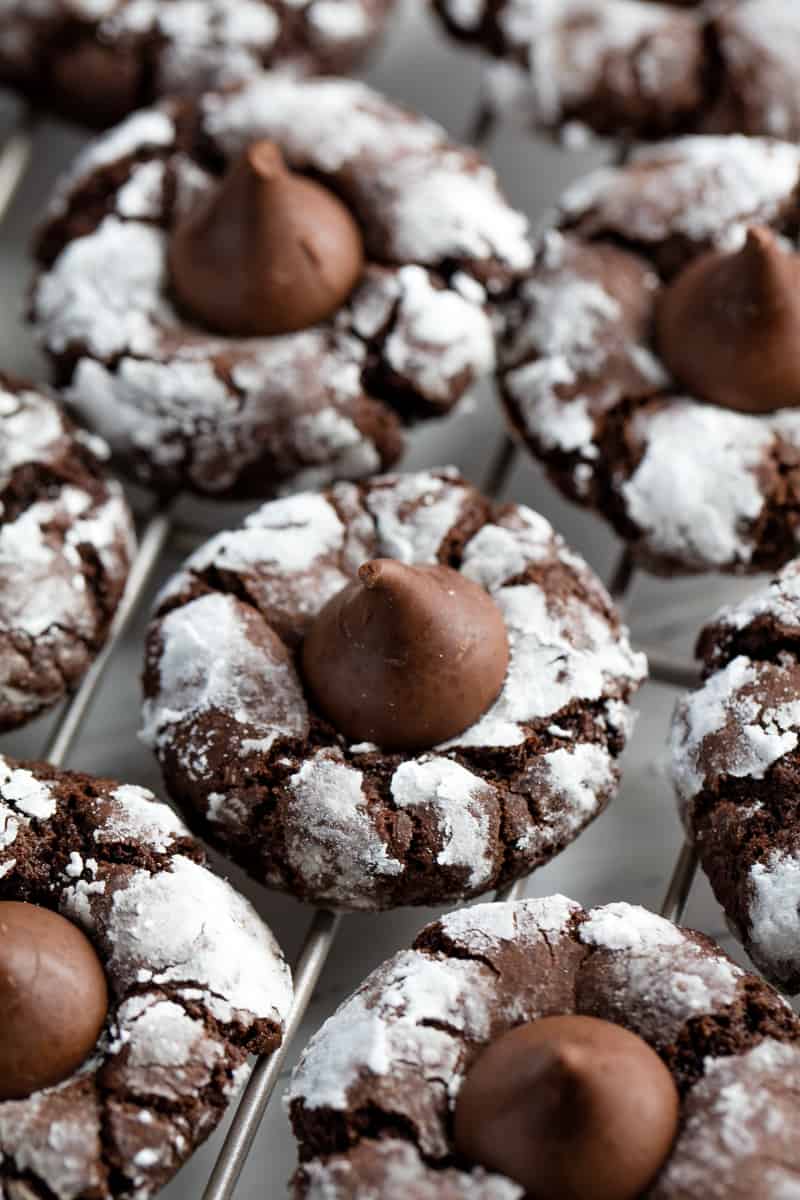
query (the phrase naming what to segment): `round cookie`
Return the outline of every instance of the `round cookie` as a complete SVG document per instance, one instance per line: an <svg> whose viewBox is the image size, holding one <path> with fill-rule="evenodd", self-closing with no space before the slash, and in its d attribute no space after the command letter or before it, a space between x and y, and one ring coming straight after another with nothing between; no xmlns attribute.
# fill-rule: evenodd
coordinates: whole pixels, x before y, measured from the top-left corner
<svg viewBox="0 0 800 1200"><path fill-rule="evenodd" d="M726 0L710 5L697 0L668 0L664 3L631 0L434 0L434 8L452 36L487 53L496 61L487 67L485 97L491 111L539 129L560 133L569 144L580 145L592 134L635 140L663 137L689 131L774 136L794 140L800 135L800 94L795 67L800 46L800 20L794 0Z"/></svg>
<svg viewBox="0 0 800 1200"><path fill-rule="evenodd" d="M452 470L380 478L364 485L341 483L328 492L301 494L265 505L237 532L220 534L195 553L159 597L147 640L143 740L156 751L170 793L205 836L262 882L310 901L340 908L378 909L467 898L526 874L569 844L617 791L618 759L630 728L629 700L647 671L601 584L541 517L523 506L493 507ZM377 557L408 564L445 564L484 588L503 614L510 648L510 664L497 699L478 721L449 741L426 750L387 753L371 742L348 742L315 708L301 674L302 642L324 605L354 579L364 563Z"/></svg>
<svg viewBox="0 0 800 1200"><path fill-rule="evenodd" d="M101 461L109 455L102 441L75 430L51 398L37 390L0 375L0 730L14 729L54 704L77 685L104 642L124 587L135 546L132 520L120 486L106 475Z"/></svg>
<svg viewBox="0 0 800 1200"><path fill-rule="evenodd" d="M9 1199L46 1195L68 1200L91 1196L101 1200L145 1200L166 1183L219 1122L246 1072L249 1053L268 1053L279 1045L292 994L290 975L276 942L249 903L206 867L203 851L173 812L144 789L62 771L43 763L20 763L0 757L0 902L17 901L59 912L85 932L99 956L108 982L109 1008L105 1028L90 1058L61 1084L0 1105L0 1178Z"/></svg>
<svg viewBox="0 0 800 1200"><path fill-rule="evenodd" d="M696 651L704 666L704 685L678 702L672 729L673 774L683 819L717 897L751 957L768 977L793 994L800 990L800 830L797 812L800 718L800 562L794 561L766 586L745 601L722 610L700 633Z"/></svg>
<svg viewBox="0 0 800 1200"><path fill-rule="evenodd" d="M767 984L737 967L707 937L676 926L643 909L619 902L588 911L562 896L481 906L453 913L423 930L411 950L400 952L373 973L311 1040L294 1072L287 1099L302 1162L292 1185L295 1200L354 1200L369 1193L396 1200L410 1196L454 1200L523 1200L523 1188L454 1154L452 1123L462 1083L485 1047L515 1027L545 1017L578 1013L618 1024L647 1041L669 1069L680 1092L681 1128L668 1160L647 1195L648 1200L782 1200L800 1185L798 1090L800 1086L800 1020Z"/></svg>
<svg viewBox="0 0 800 1200"><path fill-rule="evenodd" d="M494 301L531 262L526 220L501 197L494 173L474 152L453 144L438 125L395 106L360 83L337 79L305 82L263 74L238 91L137 114L88 149L59 191L39 241L40 274L33 297L33 317L69 406L81 421L105 435L118 461L138 481L166 492L184 488L217 496L268 496L281 487L313 486L373 474L401 454L404 422L445 414L495 364ZM171 235L177 225L206 201L226 168L262 139L272 139L292 168L309 173L344 202L359 226L367 262L355 291L330 319L282 336L242 337L214 334L182 316L172 302L168 266Z"/></svg>
<svg viewBox="0 0 800 1200"><path fill-rule="evenodd" d="M26 0L5 0L0 13L0 84L19 90L35 105L96 128L104 128L166 93L193 94L248 78L265 67L285 67L295 73L344 73L357 64L380 36L387 21L393 0L292 0L287 5L276 0L38 0L34 6Z"/></svg>
<svg viewBox="0 0 800 1200"><path fill-rule="evenodd" d="M656 340L656 319L672 284L712 249L731 254L742 247L750 227L779 254L795 259L800 213L796 191L800 176L800 151L787 143L735 137L689 137L635 152L629 165L596 171L566 191L558 218L539 243L535 265L508 308L508 335L501 353L500 379L511 423L566 495L609 519L641 565L657 573L716 571L747 572L779 567L794 555L798 538L800 415L796 408L746 413L703 400L674 379ZM763 330L755 323L749 296L737 308L741 334L727 341L756 353ZM708 329L696 330L692 351L696 364L709 364ZM723 294L707 306L713 320L726 312Z"/></svg>

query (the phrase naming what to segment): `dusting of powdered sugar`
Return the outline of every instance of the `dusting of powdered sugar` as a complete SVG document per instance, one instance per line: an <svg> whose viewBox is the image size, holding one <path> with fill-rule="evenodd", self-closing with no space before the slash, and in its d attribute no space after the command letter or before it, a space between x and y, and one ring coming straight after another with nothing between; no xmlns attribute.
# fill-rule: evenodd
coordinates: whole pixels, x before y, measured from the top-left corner
<svg viewBox="0 0 800 1200"><path fill-rule="evenodd" d="M591 997L591 1012L638 1032L654 1047L665 1049L694 1017L725 1015L746 976L721 953L715 953L669 922L634 905L614 904L587 912L561 895L543 899L479 905L450 914L424 932L420 943L443 948L402 951L376 970L312 1038L293 1074L286 1100L305 1151L306 1112L316 1112L315 1123L324 1119L324 1110L398 1113L411 1129L414 1155L441 1160L452 1153L452 1114L464 1074L464 1052L468 1045L471 1061L490 1038L553 1011L553 979L566 1012L581 1010L582 997ZM760 1089L764 1073L777 1081L781 1069L795 1068L798 1050L768 1041L740 1056L706 1062L706 1074L688 1095L690 1112L697 1089L707 1089L709 1076L720 1082L727 1075L744 1078L749 1067ZM357 1134L349 1148L328 1160L332 1179L349 1180L357 1191L361 1177L375 1180L373 1141ZM458 1195L495 1196L481 1170L474 1167ZM406 1188L427 1197L425 1167L412 1162ZM724 1113L714 1112L710 1137L718 1137ZM680 1143L668 1170L687 1160ZM322 1181L324 1172L312 1162L309 1175ZM576 939L587 947L584 957L574 955ZM751 1155L757 1143L741 1138ZM541 951L553 970L542 970ZM391 1139L380 1143L391 1157ZM509 971L516 986L509 989Z"/></svg>
<svg viewBox="0 0 800 1200"><path fill-rule="evenodd" d="M581 559L571 553L539 514L516 506L479 530L464 546L462 569L467 576L490 590L504 615L510 638L510 667L499 698L481 720L450 743L407 757L389 773L378 773L369 758L378 746L321 747L313 736L279 762L297 766L284 785L287 797L281 818L287 861L285 875L273 870L269 883L301 888L328 905L365 908L388 903L388 894L404 895L408 821L424 828L440 865L461 869L461 892L486 890L502 863L501 792L496 776L478 763L457 762L459 748L514 748L527 743L530 721L548 724L572 704L618 696L597 725L600 740L530 754L515 787L538 798L529 822L517 817L513 849L517 858L540 861L573 836L604 806L616 788L615 757L603 741L607 730L627 735L627 695L646 674L645 658L631 650L627 632L606 615L607 596ZM348 583L365 560L379 555L408 563L435 563L477 499L452 468L379 478L366 487L341 484L328 495L296 495L262 506L239 532L219 534L197 552L158 598L165 611L152 626L149 657L157 683L144 708L144 738L163 760L177 761L182 774L207 787L207 815L235 830L253 806L223 794L210 748L220 739L201 716L212 710L222 714L227 753L233 741L239 755L285 753L273 745L278 737L307 737L310 715L292 664L275 670L275 642L266 653L261 642L274 629L294 648L325 601ZM553 595L534 583L511 585L530 568L547 576L549 564L581 584ZM222 578L210 585L230 590L185 600L211 569ZM277 688L283 670L299 690ZM391 811L403 813L403 821L380 819ZM387 842L386 828L396 830L396 848ZM231 593L248 595L247 609Z"/></svg>
<svg viewBox="0 0 800 1200"><path fill-rule="evenodd" d="M671 737L673 777L681 803L688 806L702 790L724 777L762 779L775 762L796 749L800 727L800 700L794 699L791 677L784 679L781 664L756 663L744 656L738 656L722 669L712 674L702 687L682 698L676 708Z"/></svg>
<svg viewBox="0 0 800 1200"><path fill-rule="evenodd" d="M64 889L61 906L92 932L98 932L98 912L111 951L107 968L120 991L145 982L156 987L174 983L200 989L205 1006L220 1022L248 1024L258 1017L281 1022L291 999L290 975L271 934L258 918L249 902L207 869L181 856L174 856L168 868L154 875L136 870L113 894L110 911L103 895L91 894L87 903L76 903L77 887Z"/></svg>
<svg viewBox="0 0 800 1200"><path fill-rule="evenodd" d="M678 234L700 244L709 240L728 249L742 244L748 224L771 222L791 197L800 177L800 148L789 143L734 135L726 137L700 136L682 138L635 150L628 167L600 169L569 187L561 203L562 212L573 222L590 216L593 228L608 234L617 233L632 243L656 243Z"/></svg>
<svg viewBox="0 0 800 1200"><path fill-rule="evenodd" d="M327 895L335 902L338 891L354 896L362 893L361 907L370 907L371 882L383 876L396 876L404 870L403 864L393 857L369 816L366 797L362 789L363 773L336 758L335 752L319 751L314 757L305 762L289 781L290 796L286 816L286 849L289 865L299 878L318 896Z"/></svg>
<svg viewBox="0 0 800 1200"><path fill-rule="evenodd" d="M120 785L110 794L111 808L102 826L95 830L94 839L99 845L120 843L130 839L144 844L159 853L166 854L177 839L189 836L189 831L177 815L166 805L156 800L152 793L141 787L130 785Z"/></svg>
<svg viewBox="0 0 800 1200"><path fill-rule="evenodd" d="M430 411L446 411L495 366L494 337L486 291L504 287L531 262L526 222L501 196L492 170L455 147L437 125L402 111L364 85L341 79L305 81L278 74L260 76L242 91L207 98L203 112L208 133L229 156L257 137L274 137L294 164L326 174L352 173L358 194L353 202L379 267L368 266L361 286L332 319L321 327L271 339L220 337L188 325L170 302L167 263L170 188L161 186L174 167L180 216L207 194L215 181L180 149L169 109L140 114L91 148L62 186L58 211L102 168L137 151L143 155L119 184L107 214L97 227L69 241L42 273L35 289L34 314L46 347L56 358L68 353L75 370L65 396L84 424L98 430L143 483L183 484L214 494L234 489L240 476L264 460L264 493L369 476L388 459L388 431L365 419L366 392L382 367ZM390 401L379 395L370 400L388 405L393 424L397 423ZM446 281L454 262L459 264L451 285ZM432 187L438 188L436 204L428 203Z"/></svg>
<svg viewBox="0 0 800 1200"><path fill-rule="evenodd" d="M149 66L152 86L160 94L200 94L212 86L223 86L259 75L265 64L293 71L345 70L357 60L383 26L386 16L385 6L360 0L294 0L282 6L266 0L172 0L167 4L152 0L49 0L3 0L0 25L4 54L17 74L30 71L30 58L39 61L34 49L39 21L56 22L51 37L68 43L77 36L74 25L81 21L106 48L119 48L122 62L133 53Z"/></svg>
<svg viewBox="0 0 800 1200"><path fill-rule="evenodd" d="M468 887L476 889L487 887L494 871L494 856L490 840L490 812L497 809L498 799L496 793L485 781L457 763L442 757L432 756L406 762L399 766L392 777L391 792L395 804L401 809L416 809L419 815L433 814L443 844L436 861L441 865L461 867L468 872Z"/></svg>
<svg viewBox="0 0 800 1200"><path fill-rule="evenodd" d="M145 1200L153 1186L145 1168L159 1161L174 1171L191 1148L182 1114L189 1100L208 1132L216 1117L203 1092L227 1098L242 1079L236 1055L225 1070L232 1049L212 1021L237 1027L235 1037L246 1036L258 1020L283 1025L291 1003L291 977L274 939L248 902L203 866L178 855L154 872L129 865L131 849L167 855L177 838L189 833L169 809L142 788L52 773L40 781L25 767L0 757L0 829L25 823L34 842L49 823L62 820L63 837L93 837L97 858L59 844L68 859L65 872L53 876L53 897L62 913L80 924L97 948L108 976L111 1005L107 1026L93 1054L66 1081L22 1100L0 1104L0 1158L10 1168L9 1195L14 1194L15 1171L63 1200L106 1192L109 1155L125 1179L136 1180L136 1194ZM136 1155L126 1160L127 1140L104 1134L105 1121L114 1119L118 1094L139 1123L153 1125L154 1146L136 1139ZM107 1070L102 1090L94 1085L92 1076ZM3 864L4 875L16 865L11 859Z"/></svg>
<svg viewBox="0 0 800 1200"><path fill-rule="evenodd" d="M383 1200L407 1200L411 1194L417 1200L439 1200L445 1195L452 1200L523 1200L522 1188L501 1176L488 1174L480 1168L473 1168L470 1173L452 1168L444 1170L427 1165L414 1144L384 1136L380 1141L364 1143L349 1155L334 1155L322 1160L313 1160L303 1164L303 1195L306 1200L334 1200L343 1195L368 1194L358 1189L363 1172L364 1183L376 1184L378 1190L369 1193Z"/></svg>
<svg viewBox="0 0 800 1200"><path fill-rule="evenodd" d="M651 1193L653 1200L684 1200L688 1196L702 1196L704 1200L743 1200L756 1195L762 1200L796 1200L800 1194L800 1165L797 1154L800 1125L798 1118L800 1091L800 1049L768 1038L743 1054L705 1060L703 1077L693 1086L684 1102L681 1128L675 1147Z"/></svg>
<svg viewBox="0 0 800 1200"><path fill-rule="evenodd" d="M288 1095L290 1102L301 1098L306 1108L344 1110L348 1107L350 1090L365 1072L380 1080L413 1068L418 1074L421 1093L456 1069L461 1053L460 1037L483 1041L491 1029L492 975L484 965L466 960L435 958L412 950L402 951L372 974L355 994L322 1027L308 1045L292 1077Z"/></svg>
<svg viewBox="0 0 800 1200"><path fill-rule="evenodd" d="M258 731L253 735L270 745L279 737L302 736L307 727L307 712L301 685L293 666L279 641L258 616L232 596L212 593L174 610L165 617L161 626L163 652L159 661L159 691L157 700L145 701L141 739L151 746L162 746L172 738L175 727L212 711L222 714L237 726Z"/></svg>
<svg viewBox="0 0 800 1200"><path fill-rule="evenodd" d="M698 566L724 566L731 563L748 564L754 551L751 531L766 502L756 472L763 465L776 437L768 419L738 414L690 400L676 400L654 414L637 416L632 427L646 450L632 477L620 487L630 519L640 528L653 552L666 558L672 555Z"/></svg>
<svg viewBox="0 0 800 1200"><path fill-rule="evenodd" d="M792 560L767 585L735 604L723 606L713 617L711 623L720 626L723 631L741 632L759 618L765 617L778 624L800 628L800 560Z"/></svg>
<svg viewBox="0 0 800 1200"><path fill-rule="evenodd" d="M746 936L748 949L755 962L770 974L771 978L787 981L796 977L800 964L800 857L792 853L776 849L750 868L747 902L747 929L743 931Z"/></svg>

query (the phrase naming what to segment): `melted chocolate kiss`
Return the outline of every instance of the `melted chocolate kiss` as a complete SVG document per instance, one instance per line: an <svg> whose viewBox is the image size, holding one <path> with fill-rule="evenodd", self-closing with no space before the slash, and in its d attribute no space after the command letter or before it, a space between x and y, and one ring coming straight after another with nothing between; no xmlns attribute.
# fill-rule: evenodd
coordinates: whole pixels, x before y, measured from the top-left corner
<svg viewBox="0 0 800 1200"><path fill-rule="evenodd" d="M468 1073L458 1097L455 1115L455 1147L468 1158L521 1184L530 1200L635 1200L646 1190L669 1155L678 1127L679 1097L672 1076L654 1051L639 1037L612 1023L587 1017L549 1017L517 1028L490 1044Z"/></svg>
<svg viewBox="0 0 800 1200"><path fill-rule="evenodd" d="M92 945L76 926L56 913L25 903L0 902L0 1095L0 1101L21 1099L67 1078L87 1059L94 1047L105 1023L108 1007L108 991L103 969Z"/></svg>
<svg viewBox="0 0 800 1200"><path fill-rule="evenodd" d="M708 253L689 265L662 294L657 316L658 351L675 378L694 395L706 401L741 412L764 413L800 405L800 255L783 248L768 228L751 227L743 248L734 254Z"/></svg>
<svg viewBox="0 0 800 1200"><path fill-rule="evenodd" d="M308 328L330 317L345 302L362 274L365 257L359 228L343 203L325 187L288 170L277 147L269 141L253 143L232 165L216 190L174 230L169 249L169 264L174 295L188 315L213 331L239 337L276 335Z"/></svg>
<svg viewBox="0 0 800 1200"><path fill-rule="evenodd" d="M459 734L479 719L496 699L504 680L508 664L508 642L503 616L494 601L482 588L451 568L440 566L409 566L386 558L363 564L356 579L322 609L302 646L305 678L320 710L340 732L353 743L371 742L390 752L430 748Z"/></svg>

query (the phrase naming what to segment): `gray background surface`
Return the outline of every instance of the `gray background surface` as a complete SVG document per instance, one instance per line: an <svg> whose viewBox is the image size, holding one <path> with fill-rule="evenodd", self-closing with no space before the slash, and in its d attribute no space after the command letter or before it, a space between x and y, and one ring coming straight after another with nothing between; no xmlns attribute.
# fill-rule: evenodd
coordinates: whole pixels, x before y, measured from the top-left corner
<svg viewBox="0 0 800 1200"><path fill-rule="evenodd" d="M624 787L610 811L551 865L535 874L527 888L532 896L563 892L586 905L624 899L658 908L682 838L667 777L664 746L675 690L650 682L639 695L640 723L624 759ZM389 95L438 119L457 137L469 127L480 91L481 68L475 56L447 43L420 3L410 0L401 6L385 46L366 73L369 80ZM32 227L54 177L70 160L83 140L77 132L53 125L37 133L35 161L5 223L0 248L0 366L39 379L45 370L21 318L30 272L27 250ZM130 632L105 683L69 765L161 790L158 773L147 751L136 742L143 616ZM411 939L432 913L425 910L403 910L393 914L347 917L294 1052L368 971ZM538 223L568 181L610 156L602 145L574 155L506 128L494 139L489 153L512 200ZM639 577L630 598L630 619L636 633L686 655L699 624L717 605L752 586L723 580L658 581ZM475 396L470 412L415 433L405 465L409 468L453 462L478 483L487 474L487 448L500 443L502 422L490 388ZM602 522L562 501L526 456L520 455L506 494L536 506L607 579L619 548ZM262 1200L283 1195L296 1158L279 1093L272 1103L237 1193L240 1200ZM309 910L287 898L263 891L221 863L223 870L252 897L290 956L296 954L309 920ZM222 1139L220 1130L164 1192L164 1200L198 1199ZM687 921L732 945L725 935L723 918L703 880L693 890ZM50 723L44 719L21 733L0 740L1 750L20 756L40 755ZM192 515L219 527L238 521L239 512L228 505L214 510L196 505ZM177 566L177 554L162 563L161 580Z"/></svg>

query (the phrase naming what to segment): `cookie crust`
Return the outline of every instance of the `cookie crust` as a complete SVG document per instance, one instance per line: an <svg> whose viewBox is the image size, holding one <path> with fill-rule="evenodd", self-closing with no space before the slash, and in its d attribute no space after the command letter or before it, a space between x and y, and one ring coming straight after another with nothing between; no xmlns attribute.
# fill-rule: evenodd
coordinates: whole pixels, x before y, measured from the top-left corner
<svg viewBox="0 0 800 1200"><path fill-rule="evenodd" d="M141 112L89 147L55 197L37 247L40 269L31 312L68 404L80 421L104 435L121 467L141 483L168 493L184 488L218 497L256 497L373 474L396 460L403 447L403 424L448 413L477 380L491 373L495 363L494 303L531 262L526 220L502 198L493 170L474 152L451 142L439 125L397 107L363 84L337 79L300 81L264 74L240 90ZM368 260L362 283L332 319L295 335L249 339L215 336L182 318L171 301L167 268L168 234L180 217L216 184L227 163L249 144L265 137L277 143L291 167L311 174L343 198L361 227Z"/></svg>
<svg viewBox="0 0 800 1200"><path fill-rule="evenodd" d="M508 307L508 335L501 354L500 379L504 402L514 427L565 494L609 520L642 566L659 574L717 571L744 573L778 568L795 554L798 540L800 417L797 408L752 416L706 404L676 387L654 347L653 317L660 292L683 266L711 247L734 250L743 243L749 224L766 225L795 245L800 227L800 152L790 143L736 137L687 137L635 152L627 166L597 170L567 190L555 221L539 242L535 266Z"/></svg>
<svg viewBox="0 0 800 1200"><path fill-rule="evenodd" d="M104 462L109 452L101 440L77 431L62 413L53 398L18 381L0 375L0 730L8 731L32 719L76 687L103 644L124 589L135 543L132 519L119 484L105 475Z"/></svg>
<svg viewBox="0 0 800 1200"><path fill-rule="evenodd" d="M382 477L365 485L340 484L325 494L303 494L265 505L237 532L220 534L196 553L161 594L147 638L143 738L159 759L170 793L205 837L263 882L318 904L347 908L378 909L467 898L508 882L553 857L600 813L617 789L618 762L632 722L629 701L647 671L600 582L535 512L514 504L495 509L453 470ZM497 701L479 721L452 741L420 754L389 754L370 744L350 745L313 709L296 666L301 639L319 608L352 579L364 560L380 557L453 566L487 589L503 611L510 642L510 668Z"/></svg>
<svg viewBox="0 0 800 1200"><path fill-rule="evenodd" d="M455 1200L523 1200L520 1186L456 1157L452 1141L452 1113L462 1080L485 1045L518 1024L545 1016L578 1013L617 1022L647 1040L672 1072L681 1094L682 1128L666 1164L647 1200L699 1200L758 1196L779 1200L799 1179L797 1092L800 1079L799 1021L780 997L763 981L739 969L705 936L679 928L641 908L619 902L587 911L561 895L545 899L483 905L453 913L423 930L411 950L402 951L376 970L310 1041L294 1073L287 1100L302 1162L293 1183L294 1200L354 1200L371 1188L392 1200L408 1195Z"/></svg>
<svg viewBox="0 0 800 1200"><path fill-rule="evenodd" d="M54 909L80 926L94 945L106 971L111 1003L106 1027L91 1058L65 1082L20 1101L0 1103L0 1189L11 1198L42 1195L79 1200L145 1200L165 1184L218 1123L243 1078L249 1053L269 1053L279 1044L291 1000L291 977L276 942L247 901L205 867L204 851L169 807L141 788L59 770L49 765L0 758L0 899L27 902Z"/></svg>

